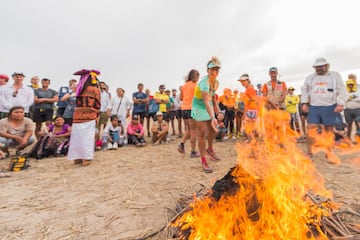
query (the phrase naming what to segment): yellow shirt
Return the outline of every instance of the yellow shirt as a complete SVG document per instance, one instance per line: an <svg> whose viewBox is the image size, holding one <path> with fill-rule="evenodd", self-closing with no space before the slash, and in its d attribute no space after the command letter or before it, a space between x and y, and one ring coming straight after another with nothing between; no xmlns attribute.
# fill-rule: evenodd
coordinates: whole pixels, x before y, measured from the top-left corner
<svg viewBox="0 0 360 240"><path fill-rule="evenodd" d="M287 95L285 98L286 111L290 113L297 113L298 108L297 107L297 103L298 105L300 101L299 96L295 95Z"/></svg>
<svg viewBox="0 0 360 240"><path fill-rule="evenodd" d="M164 100L168 100L169 102L169 96L166 94L165 93L161 94L160 92L156 92L154 96L154 99ZM160 103L159 106L159 111L163 112L167 112L166 103Z"/></svg>

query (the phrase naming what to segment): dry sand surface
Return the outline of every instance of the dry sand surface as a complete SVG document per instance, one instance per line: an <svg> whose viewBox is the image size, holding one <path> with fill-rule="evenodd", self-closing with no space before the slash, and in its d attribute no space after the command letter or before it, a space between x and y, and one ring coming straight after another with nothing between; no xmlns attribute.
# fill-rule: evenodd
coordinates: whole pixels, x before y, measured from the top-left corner
<svg viewBox="0 0 360 240"><path fill-rule="evenodd" d="M174 215L173 210L177 201L181 196L190 196L204 185L209 189L217 179L221 179L236 162L237 155L235 142L231 141L215 143L215 148L222 159L220 162L210 162L214 172L210 174L202 172L199 159L191 159L188 152L184 155L179 154L176 149L179 138L167 145L153 146L149 145L142 148L127 146L120 148L116 151L96 152L95 159L90 166L86 167L75 165L64 157L39 160L31 160L31 169L19 172L13 172L9 178L0 178L1 189L0 198L0 239L136 239L159 229L167 224L170 217ZM360 198L359 180L360 170L359 166L350 164L355 154L342 156L343 162L340 166L331 165L324 160L324 154L318 153L315 159L315 164L326 180L328 188L333 190L336 202L344 203L356 210L360 210L359 202ZM5 168L9 159L0 161L0 167ZM162 239L157 236L151 239Z"/></svg>

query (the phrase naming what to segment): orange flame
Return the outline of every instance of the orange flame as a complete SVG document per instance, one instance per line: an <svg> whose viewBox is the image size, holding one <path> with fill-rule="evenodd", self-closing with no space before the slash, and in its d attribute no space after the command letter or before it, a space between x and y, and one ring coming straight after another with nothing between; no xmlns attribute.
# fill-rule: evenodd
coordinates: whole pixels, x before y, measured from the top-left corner
<svg viewBox="0 0 360 240"><path fill-rule="evenodd" d="M237 143L238 161L236 168L232 173L240 187L235 194L223 194L218 201L209 196L202 199L195 199L190 210L178 219L175 225L180 226L183 232L190 232L187 238L193 240L230 239L320 239L328 239L320 228L321 216L329 216L328 208L317 206L307 198L307 193L312 192L331 199L333 194L324 187L324 180L317 170L312 162L295 144L295 135L289 127L289 113L277 110L267 111L262 107L256 122L248 124L252 126L245 131L249 134L253 134L250 143ZM333 135L324 132L316 138L315 150L325 150L328 155L332 154L329 161L339 163L339 158L334 155L330 149L333 144ZM316 237L309 229L310 225L316 228L319 233ZM334 203L330 208L335 209L336 207Z"/></svg>

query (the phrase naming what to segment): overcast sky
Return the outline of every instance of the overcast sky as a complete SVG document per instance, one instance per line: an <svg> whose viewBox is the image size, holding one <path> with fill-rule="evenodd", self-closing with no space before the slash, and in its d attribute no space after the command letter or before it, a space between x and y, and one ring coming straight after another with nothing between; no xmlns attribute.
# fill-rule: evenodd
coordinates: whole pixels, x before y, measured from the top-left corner
<svg viewBox="0 0 360 240"><path fill-rule="evenodd" d="M346 73L353 72L360 76L360 41L358 0L301 0L296 1L286 0L205 0L36 0L0 0L1 5L0 22L1 37L0 52L0 72L10 75L15 71L24 72L26 82L30 81L31 76L37 75L41 78L46 77L52 80L51 86L56 89L70 80L74 72L84 68L100 70L102 74L99 78L109 84L111 88L122 87L128 94L136 90L137 83L141 82L154 92L162 82L169 88L177 88L184 83L183 77L193 68L198 69L202 75L206 74L206 62L213 56L218 56L223 65L219 75L220 90L226 87L243 90L236 80L243 73L249 73L253 83L263 83L268 80L268 69L272 66L278 66L280 78L299 90L304 78L313 71L311 66L317 57L325 57L331 64L331 69L341 72L345 81Z"/></svg>

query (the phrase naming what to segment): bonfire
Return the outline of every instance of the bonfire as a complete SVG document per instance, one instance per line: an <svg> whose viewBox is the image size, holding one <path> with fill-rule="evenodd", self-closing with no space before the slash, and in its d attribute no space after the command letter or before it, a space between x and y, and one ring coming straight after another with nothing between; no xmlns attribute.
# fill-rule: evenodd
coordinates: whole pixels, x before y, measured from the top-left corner
<svg viewBox="0 0 360 240"><path fill-rule="evenodd" d="M332 193L326 189L324 180L315 167L312 160L297 146L295 141L296 133L289 128L289 115L283 111L274 110L268 111L262 108L256 123L246 130L248 134L253 135L250 142L237 142L237 165L229 171L227 175L215 183L211 191L202 196L195 196L191 204L174 219L172 226L176 230L173 237L179 239L201 240L222 239L264 239L268 240L291 239L357 239L360 235L360 227L354 223L345 223L346 214L360 215L353 210L340 211L340 205L332 202ZM318 135L317 149L325 151L331 163L339 163L339 159L330 150L333 140L333 135Z"/></svg>

